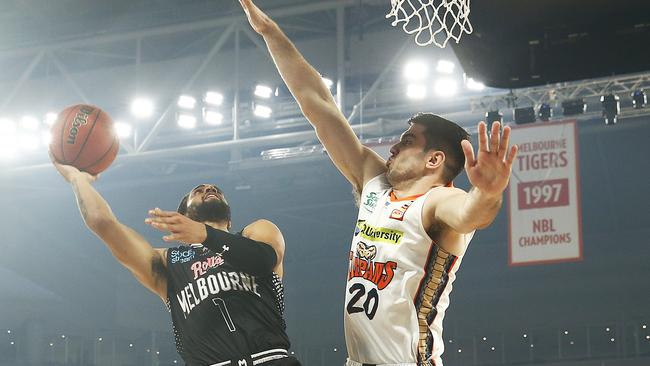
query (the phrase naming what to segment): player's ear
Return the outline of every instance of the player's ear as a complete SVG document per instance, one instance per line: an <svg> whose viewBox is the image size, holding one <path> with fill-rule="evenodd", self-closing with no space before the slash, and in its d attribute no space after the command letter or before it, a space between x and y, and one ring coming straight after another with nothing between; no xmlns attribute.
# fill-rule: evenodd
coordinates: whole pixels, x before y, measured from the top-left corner
<svg viewBox="0 0 650 366"><path fill-rule="evenodd" d="M432 150L427 153L428 159L426 165L427 169L435 169L440 167L443 166L446 157L443 151L438 151Z"/></svg>

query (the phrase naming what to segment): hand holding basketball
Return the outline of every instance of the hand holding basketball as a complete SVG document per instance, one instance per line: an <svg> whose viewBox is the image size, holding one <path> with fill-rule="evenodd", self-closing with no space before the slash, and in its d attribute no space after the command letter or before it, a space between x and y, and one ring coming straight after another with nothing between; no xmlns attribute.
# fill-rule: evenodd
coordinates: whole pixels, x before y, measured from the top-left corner
<svg viewBox="0 0 650 366"><path fill-rule="evenodd" d="M97 107L89 105L75 105L65 109L60 113L57 120L51 128L52 141L50 145L50 152L52 160L60 164L74 166L79 170L87 172L91 175L96 175L108 168L115 158L119 149L119 140L115 133L112 119L107 113Z"/></svg>
<svg viewBox="0 0 650 366"><path fill-rule="evenodd" d="M98 178L98 175L92 175L86 172L83 172L73 166L60 164L54 158L50 152L50 158L52 162L56 169L67 182L72 182L75 178L80 177L92 183Z"/></svg>
<svg viewBox="0 0 650 366"><path fill-rule="evenodd" d="M275 25L274 21L269 18L265 13L250 0L240 0L240 4L241 4L252 27L257 33L263 35L269 31Z"/></svg>
<svg viewBox="0 0 650 366"><path fill-rule="evenodd" d="M494 195L501 195L507 186L509 181L513 163L518 149L516 145L509 148L510 127L505 127L501 137L500 122L493 122L488 143L487 125L481 121L478 126L478 132L479 144L476 158L471 144L467 139L461 142L466 161L465 165L465 169L470 182L473 186L487 194Z"/></svg>

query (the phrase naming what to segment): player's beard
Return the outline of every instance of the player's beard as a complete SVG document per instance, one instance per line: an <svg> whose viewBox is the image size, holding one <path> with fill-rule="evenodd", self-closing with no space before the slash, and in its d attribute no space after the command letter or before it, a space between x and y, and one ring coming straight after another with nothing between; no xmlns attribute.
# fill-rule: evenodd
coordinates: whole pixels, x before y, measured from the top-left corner
<svg viewBox="0 0 650 366"><path fill-rule="evenodd" d="M193 204L188 206L187 212L186 216L192 220L204 223L206 222L221 223L226 223L231 221L231 213L229 205L223 201L218 199L213 199L208 201L203 201L197 204Z"/></svg>

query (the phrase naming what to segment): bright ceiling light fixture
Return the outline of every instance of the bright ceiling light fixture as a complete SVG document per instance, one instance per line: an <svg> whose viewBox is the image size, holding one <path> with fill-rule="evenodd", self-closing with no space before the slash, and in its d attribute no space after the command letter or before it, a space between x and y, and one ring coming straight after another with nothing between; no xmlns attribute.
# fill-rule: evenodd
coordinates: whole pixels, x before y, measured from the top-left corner
<svg viewBox="0 0 650 366"><path fill-rule="evenodd" d="M261 98L267 99L271 97L273 94L273 90L272 88L265 85L264 85L258 84L255 89L254 94L255 95Z"/></svg>
<svg viewBox="0 0 650 366"><path fill-rule="evenodd" d="M408 84L406 94L409 99L417 100L421 100L427 97L427 90L426 86L419 84Z"/></svg>
<svg viewBox="0 0 650 366"><path fill-rule="evenodd" d="M417 60L412 60L407 63L404 68L404 75L406 79L412 81L421 80L425 79L428 75L428 68L427 64L421 61Z"/></svg>
<svg viewBox="0 0 650 366"><path fill-rule="evenodd" d="M38 130L40 122L38 119L32 116L23 116L20 120L19 126L23 129L27 130L34 131Z"/></svg>
<svg viewBox="0 0 650 366"><path fill-rule="evenodd" d="M436 95L443 97L448 97L456 95L458 91L458 87L457 82L451 79L440 79L435 83L434 88Z"/></svg>
<svg viewBox="0 0 650 366"><path fill-rule="evenodd" d="M254 109L254 115L258 117L265 118L270 118L272 114L272 108L262 105L256 105Z"/></svg>
<svg viewBox="0 0 650 366"><path fill-rule="evenodd" d="M476 91L481 91L485 89L485 85L481 82L477 81L472 78L468 78L466 82L466 86L469 90Z"/></svg>
<svg viewBox="0 0 650 366"><path fill-rule="evenodd" d="M46 125L51 126L56 122L58 118L58 114L53 112L50 112L46 114L43 121Z"/></svg>
<svg viewBox="0 0 650 366"><path fill-rule="evenodd" d="M205 93L204 98L204 103L213 106L219 106L223 104L224 97L221 93L213 91L209 91Z"/></svg>
<svg viewBox="0 0 650 366"><path fill-rule="evenodd" d="M133 129L132 125L121 121L116 121L114 124L115 131L116 135L120 138L127 138L131 136L133 131Z"/></svg>
<svg viewBox="0 0 650 366"><path fill-rule="evenodd" d="M12 135L16 132L17 128L16 122L12 120L7 118L0 118L0 137L3 137Z"/></svg>
<svg viewBox="0 0 650 366"><path fill-rule="evenodd" d="M440 73L450 74L453 73L454 69L455 69L455 65L453 62L445 60L439 60L437 64L436 71Z"/></svg>
<svg viewBox="0 0 650 366"><path fill-rule="evenodd" d="M205 110L204 113L203 119L205 124L213 126L224 124L223 123L224 116L220 112L212 110Z"/></svg>
<svg viewBox="0 0 650 366"><path fill-rule="evenodd" d="M181 95L179 98L177 103L178 107L185 109L191 110L195 108L197 102L195 98L189 95Z"/></svg>
<svg viewBox="0 0 650 366"><path fill-rule="evenodd" d="M153 102L149 99L145 98L136 98L131 104L131 112L136 118L141 119L145 119L150 118L153 114L154 110L154 106Z"/></svg>
<svg viewBox="0 0 650 366"><path fill-rule="evenodd" d="M179 127L186 129L191 129L195 128L197 123L197 119L195 116L187 114L179 114L177 118L177 123Z"/></svg>

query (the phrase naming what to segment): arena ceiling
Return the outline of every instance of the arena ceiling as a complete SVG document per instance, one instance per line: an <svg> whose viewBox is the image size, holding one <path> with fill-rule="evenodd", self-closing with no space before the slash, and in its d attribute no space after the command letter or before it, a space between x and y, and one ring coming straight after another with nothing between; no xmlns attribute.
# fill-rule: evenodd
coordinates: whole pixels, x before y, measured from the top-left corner
<svg viewBox="0 0 650 366"><path fill-rule="evenodd" d="M466 72L484 80L488 86L511 88L637 72L647 69L650 56L646 46L650 43L650 3L642 0L595 0L587 2L583 0L554 0L532 1L508 0L476 0L471 2L472 9L471 18L475 31L472 35L464 37L461 43L453 46ZM11 0L0 2L0 19L4 29L0 37L0 53L30 47L77 39L135 31L218 18L242 16L237 0L121 0L105 1L59 0ZM334 1L298 0L258 0L259 5L278 14L287 13L280 22L289 35L295 39L336 35L336 12L319 10L317 6ZM343 0L347 8L346 15L347 33L352 36L363 37L364 33L388 29L391 25L383 18L389 7L389 0ZM291 15L291 9L313 7L314 11Z"/></svg>

